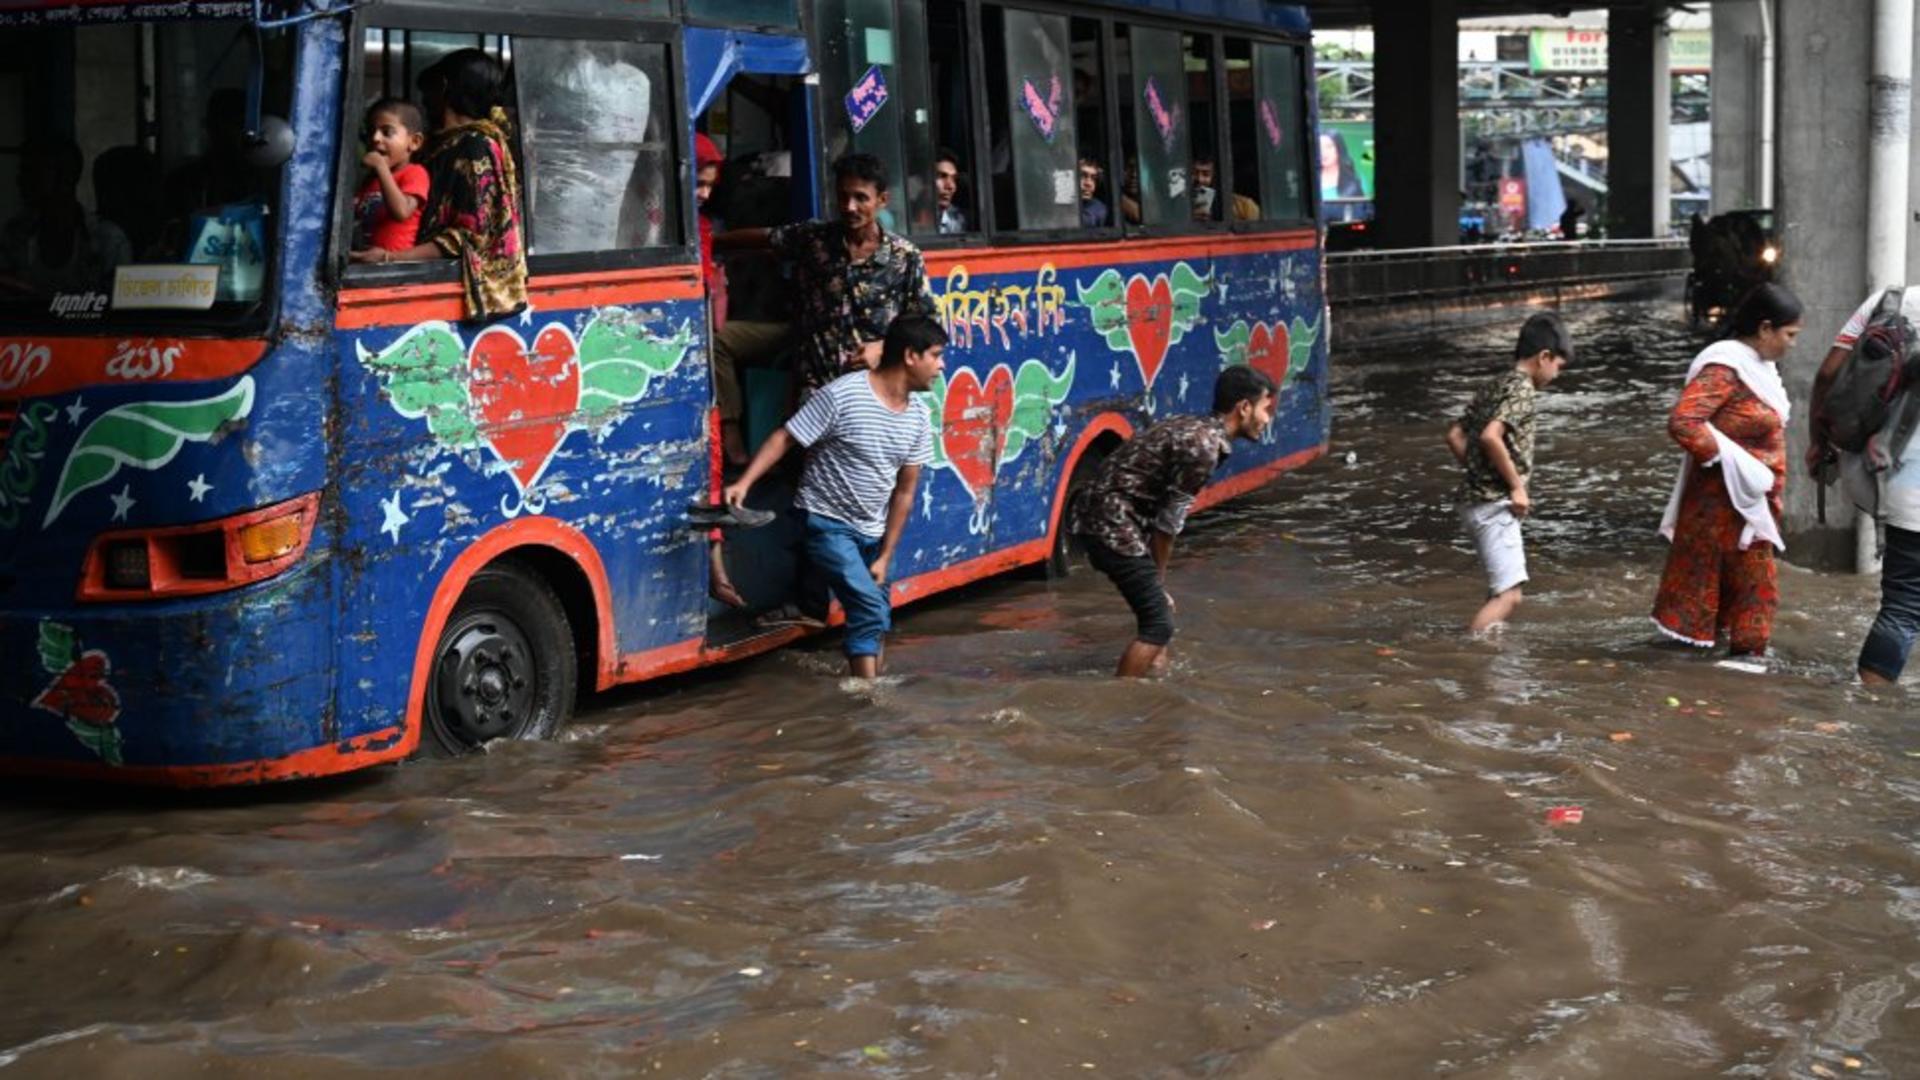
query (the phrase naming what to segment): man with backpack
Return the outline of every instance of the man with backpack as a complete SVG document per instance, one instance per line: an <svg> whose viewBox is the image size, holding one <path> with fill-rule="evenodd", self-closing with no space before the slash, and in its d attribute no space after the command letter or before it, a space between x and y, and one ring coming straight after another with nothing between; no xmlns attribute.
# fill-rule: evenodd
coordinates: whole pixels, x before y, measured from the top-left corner
<svg viewBox="0 0 1920 1080"><path fill-rule="evenodd" d="M1914 328L1920 317L1920 288L1894 288L1868 298L1843 327L1818 372L1812 389L1810 439L1807 460L1808 469L1824 486L1839 480L1852 501L1872 514L1885 529L1880 608L1856 663L1862 683L1881 684L1897 681L1920 630L1920 466L1920 450L1913 449L1912 436L1920 418L1920 340Z"/></svg>

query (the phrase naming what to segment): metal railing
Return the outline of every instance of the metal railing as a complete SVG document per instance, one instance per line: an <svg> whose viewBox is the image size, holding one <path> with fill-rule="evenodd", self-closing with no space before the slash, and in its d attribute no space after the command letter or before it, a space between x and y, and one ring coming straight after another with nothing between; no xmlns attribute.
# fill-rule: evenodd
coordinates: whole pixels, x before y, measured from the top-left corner
<svg viewBox="0 0 1920 1080"><path fill-rule="evenodd" d="M1487 293L1528 290L1682 276L1691 268L1691 253L1682 240L1609 240L1597 241L1488 244L1454 247L1330 253L1326 257L1328 301L1333 305L1458 298Z"/></svg>

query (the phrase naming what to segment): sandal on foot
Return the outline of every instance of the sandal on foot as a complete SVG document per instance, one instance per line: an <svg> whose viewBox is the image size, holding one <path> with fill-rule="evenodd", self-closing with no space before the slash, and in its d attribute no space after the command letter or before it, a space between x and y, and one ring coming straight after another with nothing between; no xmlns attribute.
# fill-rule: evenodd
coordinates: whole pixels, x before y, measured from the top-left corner
<svg viewBox="0 0 1920 1080"><path fill-rule="evenodd" d="M823 620L810 616L793 604L787 603L763 613L754 620L755 627L761 629L776 629L796 626L817 629L824 628L826 624Z"/></svg>

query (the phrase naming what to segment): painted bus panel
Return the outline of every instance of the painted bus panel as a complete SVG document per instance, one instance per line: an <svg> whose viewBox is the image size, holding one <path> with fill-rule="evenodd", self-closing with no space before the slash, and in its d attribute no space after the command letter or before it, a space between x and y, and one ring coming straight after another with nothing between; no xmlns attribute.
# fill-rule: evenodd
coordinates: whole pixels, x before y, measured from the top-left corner
<svg viewBox="0 0 1920 1080"><path fill-rule="evenodd" d="M687 506L709 496L709 341L696 265L535 277L530 311L491 325L462 324L453 284L331 292L321 275L331 204L291 193L331 188L338 166L345 28L335 19L301 24L293 118L303 140L284 172L276 321L270 334L236 337L0 336L0 397L16 414L0 453L0 766L15 772L94 775L187 785L257 781L336 772L403 757L416 749L433 645L470 577L502 555L536 559L566 600L591 687L609 686L753 654L794 638L793 630L725 645L708 644L704 536L684 526ZM1087 453L1169 414L1202 411L1221 368L1243 362L1271 373L1283 387L1276 421L1260 444L1239 446L1201 502L1241 493L1325 451L1327 338L1317 231L1312 229L930 251L927 262L941 320L952 337L946 376L922 401L938 434L896 562L895 600L903 604L1050 554L1072 474ZM96 540L119 530L211 522L311 496L316 500L303 551L289 571L228 591L140 602L78 602L77 584Z"/></svg>

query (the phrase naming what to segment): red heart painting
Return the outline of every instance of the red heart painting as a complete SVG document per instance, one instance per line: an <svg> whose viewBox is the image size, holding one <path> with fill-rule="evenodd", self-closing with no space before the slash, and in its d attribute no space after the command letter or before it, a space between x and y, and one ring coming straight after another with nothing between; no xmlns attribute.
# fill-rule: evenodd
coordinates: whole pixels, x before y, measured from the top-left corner
<svg viewBox="0 0 1920 1080"><path fill-rule="evenodd" d="M1150 388L1153 384L1168 351L1172 332L1173 302L1169 282L1165 276L1156 277L1150 285L1144 277L1136 275L1128 283L1125 299L1129 335L1144 382Z"/></svg>
<svg viewBox="0 0 1920 1080"><path fill-rule="evenodd" d="M121 704L117 691L107 681L111 666L106 654L98 650L88 650L72 663L33 702L34 707L98 727L110 726L119 715Z"/></svg>
<svg viewBox="0 0 1920 1080"><path fill-rule="evenodd" d="M1014 405L1013 379L1009 368L1003 364L991 369L984 387L972 370L961 369L949 376L941 424L943 445L948 462L978 502L992 487L1006 443Z"/></svg>
<svg viewBox="0 0 1920 1080"><path fill-rule="evenodd" d="M1283 386L1290 362L1290 337L1287 326L1283 323L1270 328L1265 322L1259 322L1254 325L1247 347L1247 361L1249 366L1270 376L1277 386Z"/></svg>
<svg viewBox="0 0 1920 1080"><path fill-rule="evenodd" d="M562 325L550 324L538 334L531 351L513 329L495 325L478 335L467 355L471 377L470 396L481 435L508 469L524 495L539 478L567 433L570 416L579 408L580 374L574 339Z"/></svg>

